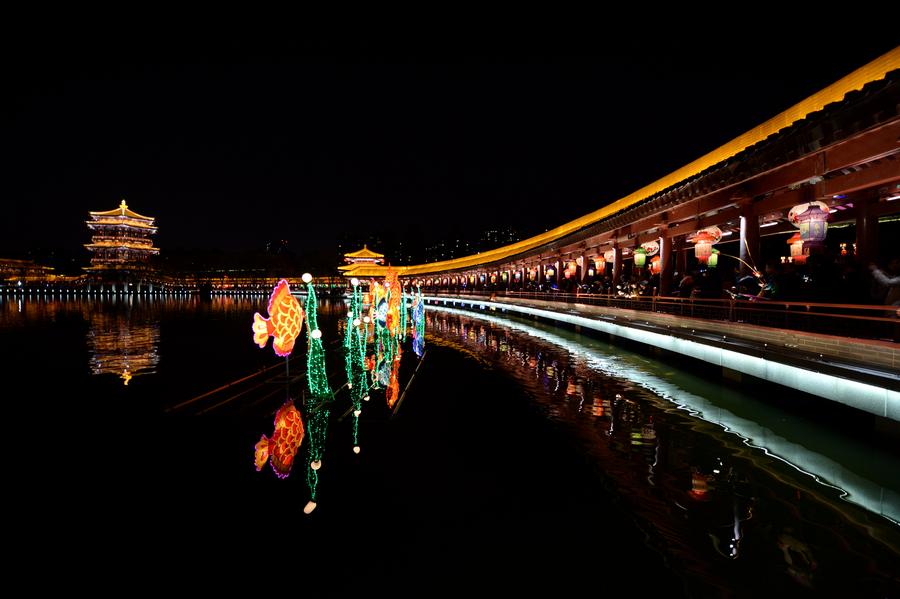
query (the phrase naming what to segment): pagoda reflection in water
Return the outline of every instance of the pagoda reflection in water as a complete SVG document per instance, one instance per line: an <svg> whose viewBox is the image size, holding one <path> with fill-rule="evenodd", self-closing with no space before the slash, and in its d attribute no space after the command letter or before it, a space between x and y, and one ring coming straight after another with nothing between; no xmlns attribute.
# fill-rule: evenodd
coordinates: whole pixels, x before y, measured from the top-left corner
<svg viewBox="0 0 900 599"><path fill-rule="evenodd" d="M90 329L87 337L91 374L114 374L122 379L126 386L134 376L155 373L159 360L159 323L155 321L141 322L132 321L130 311L125 313L117 312L95 312L90 315Z"/></svg>

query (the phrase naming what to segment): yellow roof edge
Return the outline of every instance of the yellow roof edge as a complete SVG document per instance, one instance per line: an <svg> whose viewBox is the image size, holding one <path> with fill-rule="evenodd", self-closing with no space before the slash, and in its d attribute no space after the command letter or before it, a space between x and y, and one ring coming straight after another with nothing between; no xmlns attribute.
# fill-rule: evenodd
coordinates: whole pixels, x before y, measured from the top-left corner
<svg viewBox="0 0 900 599"><path fill-rule="evenodd" d="M473 267L516 255L563 237L618 212L697 174L731 157L765 139L831 103L843 100L847 93L859 90L868 83L882 79L890 72L900 68L900 45L802 101L708 153L628 195L583 216L543 233L521 241L478 254L445 261L394 268L405 270L399 274L416 275Z"/></svg>

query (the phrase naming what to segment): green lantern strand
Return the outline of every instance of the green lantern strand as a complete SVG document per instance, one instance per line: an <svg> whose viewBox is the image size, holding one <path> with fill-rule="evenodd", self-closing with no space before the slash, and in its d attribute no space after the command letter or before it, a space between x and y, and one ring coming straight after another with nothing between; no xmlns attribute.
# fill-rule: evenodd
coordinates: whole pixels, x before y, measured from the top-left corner
<svg viewBox="0 0 900 599"><path fill-rule="evenodd" d="M362 312L362 298L361 291L358 286L354 289L350 309L353 316L348 318L348 326L346 338L347 350L345 356L346 367L353 411L353 435L354 451L358 452L359 424L359 413L362 408L362 402L368 393L368 380L366 374L364 362L366 345L366 329L353 324L353 320L359 318Z"/></svg>
<svg viewBox="0 0 900 599"><path fill-rule="evenodd" d="M405 342L407 334L408 315L407 306L407 297L405 293L405 287L400 289L402 294L400 313L400 322L401 340Z"/></svg>
<svg viewBox="0 0 900 599"><path fill-rule="evenodd" d="M323 454L329 416L329 403L334 397L329 385L325 367L324 350L317 322L317 300L314 288L311 282L307 284L308 297L305 305L309 346L307 361L307 375L309 394L304 402L307 414L307 431L310 439L309 450L309 463L307 479L311 494L311 502L316 502L318 479L317 469L320 465Z"/></svg>

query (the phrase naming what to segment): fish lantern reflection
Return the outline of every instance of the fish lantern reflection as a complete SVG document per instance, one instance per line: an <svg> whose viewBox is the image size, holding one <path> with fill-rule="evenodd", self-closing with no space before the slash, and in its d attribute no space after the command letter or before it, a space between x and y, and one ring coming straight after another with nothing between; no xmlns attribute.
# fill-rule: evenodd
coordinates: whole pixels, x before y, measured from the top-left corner
<svg viewBox="0 0 900 599"><path fill-rule="evenodd" d="M301 416L292 401L287 401L277 412L275 418L275 431L270 439L263 435L255 447L255 462L256 470L260 471L266 462L270 463L277 476L282 479L288 476L299 448L302 443L305 433L303 422Z"/></svg>
<svg viewBox="0 0 900 599"><path fill-rule="evenodd" d="M647 252L643 247L639 247L634 250L634 264L636 267L643 268L645 265Z"/></svg>
<svg viewBox="0 0 900 599"><path fill-rule="evenodd" d="M829 209L827 205L822 202L817 201L806 204L801 204L793 207L789 213L788 218L795 226L798 226L802 241L814 246L819 245L825 240L827 228L827 219L829 215Z"/></svg>

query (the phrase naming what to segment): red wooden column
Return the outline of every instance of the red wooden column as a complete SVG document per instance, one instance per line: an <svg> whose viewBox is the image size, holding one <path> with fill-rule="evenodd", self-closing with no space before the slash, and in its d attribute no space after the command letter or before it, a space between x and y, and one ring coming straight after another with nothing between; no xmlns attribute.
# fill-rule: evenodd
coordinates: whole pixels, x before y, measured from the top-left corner
<svg viewBox="0 0 900 599"><path fill-rule="evenodd" d="M877 249L877 236L878 216L873 209L878 198L865 198L858 201L858 209L856 221L856 254L858 264L865 266L874 261L876 257Z"/></svg>
<svg viewBox="0 0 900 599"><path fill-rule="evenodd" d="M741 260L751 265L755 265L757 269L763 270L764 266L764 261L760 253L759 219L750 200L746 200L741 206L740 221L740 247L739 256ZM740 266L740 274L745 275L750 273L750 269L747 265L742 263Z"/></svg>
<svg viewBox="0 0 900 599"><path fill-rule="evenodd" d="M675 268L672 252L673 240L669 235L667 228L663 228L660 232L661 235L659 240L660 246L659 254L661 263L660 284L659 294L663 296L667 296L671 294L672 285Z"/></svg>
<svg viewBox="0 0 900 599"><path fill-rule="evenodd" d="M622 273L622 253L617 244L613 244L612 250L614 253L612 278L611 293L615 295L617 286L620 282L619 279Z"/></svg>
<svg viewBox="0 0 900 599"><path fill-rule="evenodd" d="M687 264L686 239L686 235L680 235L673 238L673 249L675 253L675 269L682 277L686 274Z"/></svg>

